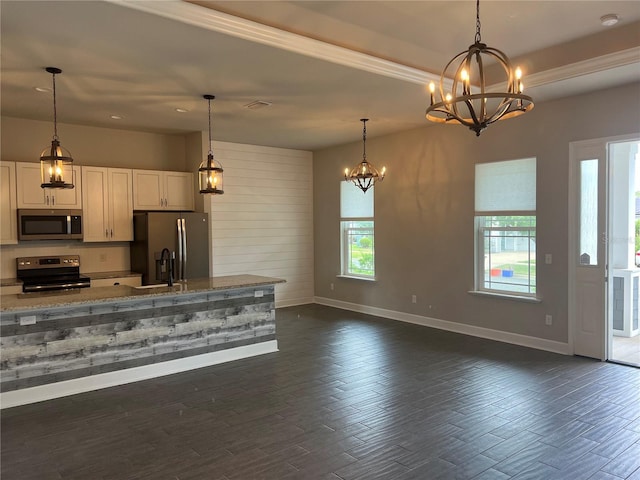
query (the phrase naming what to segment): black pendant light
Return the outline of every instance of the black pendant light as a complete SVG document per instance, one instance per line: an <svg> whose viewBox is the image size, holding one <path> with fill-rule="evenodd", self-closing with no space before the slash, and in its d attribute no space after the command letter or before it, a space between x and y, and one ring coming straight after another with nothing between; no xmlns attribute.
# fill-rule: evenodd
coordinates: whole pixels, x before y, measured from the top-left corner
<svg viewBox="0 0 640 480"><path fill-rule="evenodd" d="M54 188L58 189L63 188L70 189L74 188L72 167L73 163L73 159L68 151L61 146L57 132L57 119L56 90L55 75L62 73L61 69L54 67L46 67L45 70L52 74L53 92L54 133L51 146L44 149L40 155L41 175L41 188Z"/></svg>
<svg viewBox="0 0 640 480"><path fill-rule="evenodd" d="M214 95L206 94L202 96L208 101L208 119L209 149L207 159L202 162L199 168L199 192L202 194L223 194L223 169L221 164L215 161L212 149L211 120L211 100L215 99Z"/></svg>
<svg viewBox="0 0 640 480"><path fill-rule="evenodd" d="M365 193L371 187L377 182L381 181L385 178L386 167L383 167L380 172L371 164L366 160L366 123L369 119L364 118L359 121L363 122L363 160L350 171L346 167L344 174L346 181L350 181L352 182Z"/></svg>

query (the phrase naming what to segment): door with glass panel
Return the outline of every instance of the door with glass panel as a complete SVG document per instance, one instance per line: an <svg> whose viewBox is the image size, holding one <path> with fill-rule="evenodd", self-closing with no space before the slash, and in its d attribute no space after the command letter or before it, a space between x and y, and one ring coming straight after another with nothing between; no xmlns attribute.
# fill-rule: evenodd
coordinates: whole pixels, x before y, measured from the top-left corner
<svg viewBox="0 0 640 480"><path fill-rule="evenodd" d="M571 168L570 229L570 291L569 315L572 326L571 331L574 354L606 360L606 315L607 293L606 285L607 269L607 195L606 142L602 140L595 141L575 142L571 144Z"/></svg>

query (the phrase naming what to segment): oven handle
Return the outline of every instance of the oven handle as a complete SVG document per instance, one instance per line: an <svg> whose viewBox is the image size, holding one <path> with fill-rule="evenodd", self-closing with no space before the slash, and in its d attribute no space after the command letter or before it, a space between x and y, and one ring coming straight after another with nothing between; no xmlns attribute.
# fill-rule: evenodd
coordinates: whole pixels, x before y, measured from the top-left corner
<svg viewBox="0 0 640 480"><path fill-rule="evenodd" d="M27 285L23 286L23 292L35 292L43 290L61 290L65 289L74 288L81 288L90 287L90 283L85 282L81 281L82 282L75 282L55 285L55 288L51 289L51 285Z"/></svg>

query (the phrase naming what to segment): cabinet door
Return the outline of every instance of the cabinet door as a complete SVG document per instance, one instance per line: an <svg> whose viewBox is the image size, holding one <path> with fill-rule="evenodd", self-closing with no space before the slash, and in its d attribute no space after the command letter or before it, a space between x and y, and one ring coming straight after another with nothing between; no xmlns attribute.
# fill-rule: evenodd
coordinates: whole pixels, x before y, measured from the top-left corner
<svg viewBox="0 0 640 480"><path fill-rule="evenodd" d="M100 167L90 167L82 166L82 182L84 186L83 193L83 242L103 242L109 240L108 208L108 169Z"/></svg>
<svg viewBox="0 0 640 480"><path fill-rule="evenodd" d="M50 208L73 209L80 209L82 205L81 171L80 167L73 166L73 183L76 188L70 189L41 189L40 163L17 162L16 167L17 189L17 208Z"/></svg>
<svg viewBox="0 0 640 480"><path fill-rule="evenodd" d="M109 169L109 181L110 231L112 241L133 241L133 203L132 180L132 171L128 169Z"/></svg>
<svg viewBox="0 0 640 480"><path fill-rule="evenodd" d="M147 170L133 170L133 206L134 210L160 210L164 208L164 193L163 172Z"/></svg>
<svg viewBox="0 0 640 480"><path fill-rule="evenodd" d="M48 207L47 200L51 201L41 186L40 163L35 163L16 162L16 168L17 190L17 208L39 208Z"/></svg>
<svg viewBox="0 0 640 480"><path fill-rule="evenodd" d="M16 187L15 162L0 162L0 244L17 244L17 223L16 200Z"/></svg>
<svg viewBox="0 0 640 480"><path fill-rule="evenodd" d="M194 211L194 201L193 174L189 172L164 172L165 176L165 207L170 210L189 211Z"/></svg>

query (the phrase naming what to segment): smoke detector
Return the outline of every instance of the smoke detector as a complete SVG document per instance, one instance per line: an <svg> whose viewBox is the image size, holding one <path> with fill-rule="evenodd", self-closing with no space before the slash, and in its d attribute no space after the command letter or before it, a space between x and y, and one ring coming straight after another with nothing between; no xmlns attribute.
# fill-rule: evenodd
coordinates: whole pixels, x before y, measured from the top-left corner
<svg viewBox="0 0 640 480"><path fill-rule="evenodd" d="M619 21L619 17L617 14L611 13L612 14L607 14L600 17L601 24L608 27L617 24Z"/></svg>

